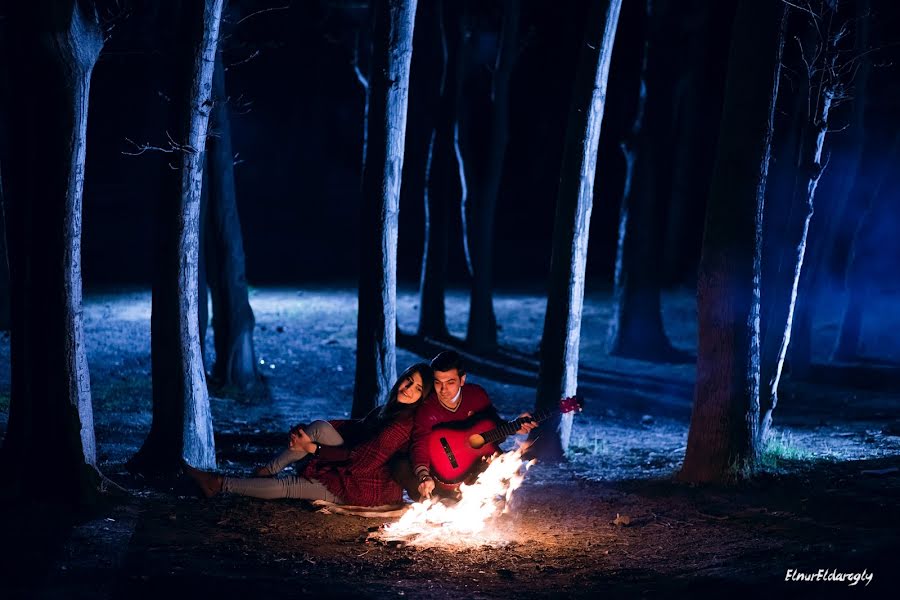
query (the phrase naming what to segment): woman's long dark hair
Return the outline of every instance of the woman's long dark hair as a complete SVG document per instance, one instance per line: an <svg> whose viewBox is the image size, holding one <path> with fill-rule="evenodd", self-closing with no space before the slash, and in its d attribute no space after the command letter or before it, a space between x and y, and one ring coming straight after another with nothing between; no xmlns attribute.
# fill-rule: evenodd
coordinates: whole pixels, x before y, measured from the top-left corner
<svg viewBox="0 0 900 600"><path fill-rule="evenodd" d="M374 409L364 417L362 424L365 432L364 437L368 437L375 434L391 422L400 418L411 417L421 402L431 393L434 379L432 370L428 363L420 362L407 367L399 376L389 392L388 399L385 404ZM405 404L398 401L399 387L408 379L412 377L416 372L422 377L422 394L416 402L411 404Z"/></svg>

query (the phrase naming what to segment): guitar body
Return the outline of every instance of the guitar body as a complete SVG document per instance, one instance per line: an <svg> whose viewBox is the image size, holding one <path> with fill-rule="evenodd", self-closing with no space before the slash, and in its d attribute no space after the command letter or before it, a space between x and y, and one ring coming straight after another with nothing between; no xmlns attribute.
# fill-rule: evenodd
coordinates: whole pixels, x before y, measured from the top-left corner
<svg viewBox="0 0 900 600"><path fill-rule="evenodd" d="M448 423L435 427L430 435L428 442L432 474L439 483L455 485L463 482L475 471L484 458L490 456L499 451L495 444L488 443L477 449L472 447L469 442L469 436L494 429L496 425L491 419L483 419L470 423Z"/></svg>
<svg viewBox="0 0 900 600"><path fill-rule="evenodd" d="M460 483L469 483L481 472L480 468L485 458L499 452L498 444L518 430L523 422L540 422L558 413L553 408L534 415L499 424L478 414L464 420L444 423L434 427L428 439L428 447L431 465L431 473L435 480L436 487L451 494L457 492ZM580 411L583 407L583 400L578 396L561 399L558 412L563 414L574 411ZM474 446L470 439L473 435L476 437Z"/></svg>

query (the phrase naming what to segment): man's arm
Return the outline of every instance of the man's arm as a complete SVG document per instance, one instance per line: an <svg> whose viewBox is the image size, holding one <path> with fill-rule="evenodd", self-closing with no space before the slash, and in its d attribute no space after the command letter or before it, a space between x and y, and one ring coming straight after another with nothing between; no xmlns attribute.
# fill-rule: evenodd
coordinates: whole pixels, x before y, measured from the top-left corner
<svg viewBox="0 0 900 600"><path fill-rule="evenodd" d="M427 444L432 428L432 420L426 407L421 407L416 415L411 439L410 456L415 477L419 483L418 490L421 497L429 497L435 486L430 474L430 457Z"/></svg>

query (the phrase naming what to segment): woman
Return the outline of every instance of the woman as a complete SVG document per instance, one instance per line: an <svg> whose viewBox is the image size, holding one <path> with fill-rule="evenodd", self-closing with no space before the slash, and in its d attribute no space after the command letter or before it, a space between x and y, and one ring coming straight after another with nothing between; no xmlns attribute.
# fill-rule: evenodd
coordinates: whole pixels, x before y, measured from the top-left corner
<svg viewBox="0 0 900 600"><path fill-rule="evenodd" d="M399 503L402 499L402 487L391 479L388 462L394 454L408 449L415 410L419 404L431 391L433 376L427 363L417 363L406 369L392 387L386 404L373 410L364 419L356 421L316 421L307 426L298 426L291 430L289 448L266 465L257 469L255 478L234 478L200 471L185 464L185 470L198 484L207 498L225 492L267 499L284 498L298 498L364 506L374 506ZM299 475L280 478L272 477L288 465L312 454L312 458Z"/></svg>

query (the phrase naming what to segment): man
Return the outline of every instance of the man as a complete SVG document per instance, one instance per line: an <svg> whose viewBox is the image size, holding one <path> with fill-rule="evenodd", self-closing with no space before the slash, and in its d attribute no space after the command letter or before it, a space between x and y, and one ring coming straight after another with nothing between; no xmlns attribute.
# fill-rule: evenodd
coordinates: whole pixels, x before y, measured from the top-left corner
<svg viewBox="0 0 900 600"><path fill-rule="evenodd" d="M434 375L434 390L422 403L417 412L412 434L411 447L411 459L415 475L418 481L418 492L423 499L431 496L435 489L435 483L430 470L431 463L427 441L434 427L452 422L465 420L477 415L489 418L499 424L503 422L483 388L475 384L466 384L466 375L461 357L455 351L443 351L430 362ZM521 434L527 433L538 425L534 422L525 422L516 433ZM530 413L524 413L521 417L530 417Z"/></svg>

